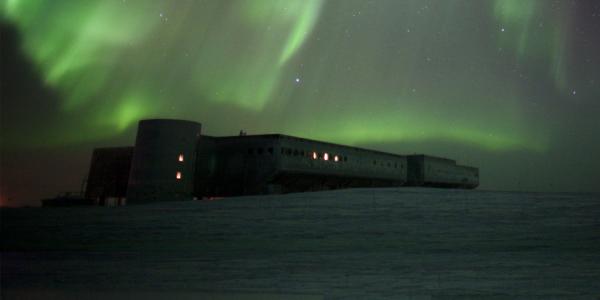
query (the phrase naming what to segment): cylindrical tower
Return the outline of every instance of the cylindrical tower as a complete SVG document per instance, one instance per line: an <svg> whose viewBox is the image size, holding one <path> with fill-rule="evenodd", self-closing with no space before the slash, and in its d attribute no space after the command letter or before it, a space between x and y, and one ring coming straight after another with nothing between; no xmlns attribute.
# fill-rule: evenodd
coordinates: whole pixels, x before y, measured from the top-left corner
<svg viewBox="0 0 600 300"><path fill-rule="evenodd" d="M127 193L127 203L142 203L158 201L183 200L192 198L194 189L194 177L196 158L196 151L197 143L201 133L201 124L196 122L181 120L159 119L152 119L139 121L136 140L131 167Z"/></svg>

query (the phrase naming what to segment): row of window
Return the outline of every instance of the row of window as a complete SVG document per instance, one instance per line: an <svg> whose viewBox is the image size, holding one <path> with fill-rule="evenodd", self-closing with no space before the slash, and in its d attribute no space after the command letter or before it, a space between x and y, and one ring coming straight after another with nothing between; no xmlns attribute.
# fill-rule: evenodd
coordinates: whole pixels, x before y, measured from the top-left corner
<svg viewBox="0 0 600 300"><path fill-rule="evenodd" d="M330 154L326 152L321 153L313 151L314 152L306 152L303 150L296 150L298 149L293 150L288 148L282 148L281 153L285 155L302 156L310 156L313 160L321 159L327 161L331 160L335 162L341 161L345 162L349 161L348 160L347 156L335 155ZM380 162L380 165L383 167L387 166L388 167L398 168L398 163L396 162L392 163L390 162L384 163L386 162ZM373 160L373 164L376 165L378 164L377 160ZM400 167L403 168L402 164Z"/></svg>
<svg viewBox="0 0 600 300"><path fill-rule="evenodd" d="M392 167L394 168L398 168L398 163L396 162L393 163L393 166L391 162L384 163L386 162L380 162L379 164L384 167L386 166L390 168ZM379 163L375 160L373 160L373 165L377 165ZM401 166L400 164L400 168L403 168L402 164Z"/></svg>
<svg viewBox="0 0 600 300"><path fill-rule="evenodd" d="M288 148L282 147L281 152L282 155L294 156L311 157L316 160L317 159L322 159L326 161L330 160L330 159L336 162L342 161L346 161L349 159L345 156L337 155L331 155L327 153L320 153L313 151L312 152L308 151ZM249 148L247 152L250 156L255 154L260 155L267 153L271 155L275 152L272 147L267 148Z"/></svg>
<svg viewBox="0 0 600 300"><path fill-rule="evenodd" d="M324 152L325 153L321 153L314 151L309 151L287 148L281 148L281 154L291 156L296 156L309 157L315 160L320 159L325 161L329 161L340 162L340 161L347 162L348 160L347 156L335 155Z"/></svg>
<svg viewBox="0 0 600 300"><path fill-rule="evenodd" d="M256 152L254 148L249 148L248 150L248 154L252 155L256 153L256 154L261 155L266 152L272 155L274 152L272 147L268 147L270 148L256 148Z"/></svg>
<svg viewBox="0 0 600 300"><path fill-rule="evenodd" d="M319 160L339 162L348 162L348 157L346 156L330 154L326 152L321 153L314 151L308 151L283 147L282 146L281 151L281 155L307 157L311 158L315 160ZM251 155L255 153L260 155L266 153L273 154L273 147L267 148L249 148L247 153ZM379 164L383 167L387 166L388 167L398 168L398 163L396 162L393 163L389 162L381 162L380 160ZM373 165L378 165L377 160L373 160ZM399 168L404 168L401 164Z"/></svg>

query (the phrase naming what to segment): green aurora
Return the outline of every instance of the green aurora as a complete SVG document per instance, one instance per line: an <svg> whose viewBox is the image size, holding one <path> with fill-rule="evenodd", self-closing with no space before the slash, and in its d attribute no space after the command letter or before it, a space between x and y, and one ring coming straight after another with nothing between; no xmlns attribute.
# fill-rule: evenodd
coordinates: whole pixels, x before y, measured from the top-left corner
<svg viewBox="0 0 600 300"><path fill-rule="evenodd" d="M328 16L322 10L325 3L319 0L253 1L102 1L92 2L7 0L1 14L23 32L26 51L41 70L46 83L60 92L63 116L77 115L85 120L86 135L65 135L65 143L78 142L78 138L94 139L116 135L134 125L140 118L176 116L187 110L201 110L207 102L222 103L255 113L259 117L273 112L272 107L303 105L311 107L292 118L296 121L281 125L282 131L309 137L353 144L372 141L446 139L470 143L490 149L522 148L543 152L547 145L548 133L528 129L519 106L520 96L511 82L491 94L488 89L461 88L477 70L455 70L453 65L470 58L461 48L481 48L491 41L468 44L468 36L454 42L434 40L437 33L452 30L466 30L470 25L467 19L447 21L454 16L456 3L435 2L439 22L413 15L397 21L394 27L386 20L378 22L359 16ZM530 43L534 16L540 13L540 1L497 0L494 5L482 4L497 22L479 30L493 31L499 47L506 47L508 57L526 65L529 56L542 54L548 62L556 88L564 88L566 79L563 74L564 52L560 43L563 24L553 24L541 30L542 38ZM424 1L386 2L392 12L433 10ZM440 78L426 79L424 61L439 65ZM334 1L336 5L365 9L368 3L360 1ZM500 79L485 73L480 86L497 86ZM490 118L486 111L494 105L501 111ZM318 119L317 128L307 131L302 128ZM456 61L449 63L439 60L452 53ZM440 45L444 52L428 48L427 44ZM325 29L314 29L321 18L324 24ZM397 51L393 61L384 52ZM102 107L91 105L92 101L103 101ZM304 58L302 53L321 52ZM322 55L329 56L326 62L317 59ZM386 43L384 38L396 38L393 43ZM423 58L422 48L431 54ZM301 81L295 82L294 70ZM348 107L339 110L339 102ZM252 128L261 132L267 128ZM330 128L325 133L318 128ZM335 119L325 117L334 114Z"/></svg>
<svg viewBox="0 0 600 300"><path fill-rule="evenodd" d="M178 0L124 0L74 1L2 0L0 4L0 17L19 32L22 51L38 72L45 86L56 95L56 100L36 99L36 104L54 109L23 125L19 116L12 116L11 127L2 131L3 149L51 148L92 144L109 145L132 139L137 120L144 118L184 118L203 122L206 134L231 135L243 129L253 134L275 132L359 146L391 144L419 145L445 143L496 154L514 152L544 155L590 121L589 117L598 107L584 107L599 95L597 64L591 46L579 54L573 44L578 27L574 14L577 3L540 0L449 1L435 0L329 0ZM398 153L426 150L407 146L394 149ZM429 151L442 155L444 150Z"/></svg>

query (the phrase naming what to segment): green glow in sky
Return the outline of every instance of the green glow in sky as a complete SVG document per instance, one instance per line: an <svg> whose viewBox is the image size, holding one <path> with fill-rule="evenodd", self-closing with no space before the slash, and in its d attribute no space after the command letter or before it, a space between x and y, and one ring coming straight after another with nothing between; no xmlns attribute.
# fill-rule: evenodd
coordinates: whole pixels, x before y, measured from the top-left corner
<svg viewBox="0 0 600 300"><path fill-rule="evenodd" d="M501 0L466 4L452 1L382 1L376 5L366 1L275 0L185 1L106 0L100 1L39 1L5 0L1 14L22 32L24 50L40 71L46 84L60 95L60 115L65 118L76 118L87 133L61 132L63 144L116 136L131 129L138 119L152 117L184 117L194 119L219 132L235 133L242 126L256 132L279 132L352 144L379 142L447 140L495 151L518 149L544 152L551 137L551 126L544 126L547 118L522 105L531 98L519 76L535 76L542 68L559 92L570 85L564 67L568 61L564 35L567 24L548 14L542 0ZM463 18L461 13L466 7L478 12L476 19Z"/></svg>
<svg viewBox="0 0 600 300"><path fill-rule="evenodd" d="M279 133L399 153L424 153L456 159L460 163L480 167L482 188L491 189L554 191L598 191L600 116L600 7L595 0L560 1L544 0L59 0L0 0L2 78L0 82L0 197L39 199L64 191L76 191L87 171L91 148L133 145L137 120L145 118L179 118L201 122L204 135L236 135L242 129L250 134ZM55 174L57 168L70 170L60 177Z"/></svg>
<svg viewBox="0 0 600 300"><path fill-rule="evenodd" d="M549 9L544 1L497 0L495 0L494 13L501 33L498 37L499 45L517 53L519 63L527 63L527 59L543 58L548 64L549 77L554 79L555 86L563 91L566 87L567 81L564 68L564 49L566 42L564 34L564 27L569 21L569 17ZM554 16L559 22L549 19L548 16Z"/></svg>

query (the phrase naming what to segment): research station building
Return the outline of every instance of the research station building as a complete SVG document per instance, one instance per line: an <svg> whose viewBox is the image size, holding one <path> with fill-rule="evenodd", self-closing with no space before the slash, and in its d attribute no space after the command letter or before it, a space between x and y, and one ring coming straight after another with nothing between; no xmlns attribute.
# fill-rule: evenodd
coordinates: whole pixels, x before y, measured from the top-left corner
<svg viewBox="0 0 600 300"><path fill-rule="evenodd" d="M193 121L164 119L152 119L139 121L135 147L96 148L93 153L84 197L102 203L108 199L117 199L120 204L126 199L128 204L162 201L263 194L287 193L356 187L424 186L454 188L476 188L479 184L479 173L477 168L458 165L454 160L424 155L401 155L278 134L248 135L217 137L202 135L201 124Z"/></svg>

